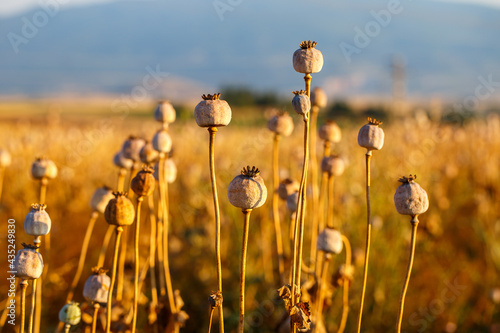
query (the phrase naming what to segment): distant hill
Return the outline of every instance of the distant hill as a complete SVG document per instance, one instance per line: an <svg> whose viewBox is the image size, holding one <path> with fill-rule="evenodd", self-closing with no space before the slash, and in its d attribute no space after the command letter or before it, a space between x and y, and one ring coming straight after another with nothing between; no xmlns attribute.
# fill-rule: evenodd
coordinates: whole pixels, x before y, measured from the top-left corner
<svg viewBox="0 0 500 333"><path fill-rule="evenodd" d="M388 1L370 0L314 0L310 1L218 0L202 1L138 0L113 2L85 7L38 8L14 17L2 18L0 25L0 95L58 96L68 94L134 94L138 98L144 93L171 98L192 99L209 90L228 84L245 85L259 90L271 89L280 92L288 92L302 87L302 76L294 71L291 64L292 53L303 39L316 40L326 60L323 70L313 76L313 85L323 85L329 93L339 96L391 96L390 66L393 55L398 54L407 59L408 95L418 98L427 98L431 96L464 97L472 94L479 83L478 76L492 75L494 81L500 81L500 10L480 6L455 4L443 2L401 0L399 7L391 8ZM158 77L159 87L148 75L157 70L170 74ZM351 54L351 61L347 62L342 50Z"/></svg>

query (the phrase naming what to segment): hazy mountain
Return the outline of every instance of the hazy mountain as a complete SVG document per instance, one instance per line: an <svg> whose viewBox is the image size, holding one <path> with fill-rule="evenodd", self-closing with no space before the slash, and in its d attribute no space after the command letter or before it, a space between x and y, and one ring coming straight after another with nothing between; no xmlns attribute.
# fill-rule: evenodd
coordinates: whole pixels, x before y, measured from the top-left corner
<svg viewBox="0 0 500 333"><path fill-rule="evenodd" d="M478 76L492 76L493 81L500 81L500 11L486 7L427 1L400 0L396 7L393 0L324 0L304 1L222 0L194 1L149 0L123 1L85 7L73 7L61 4L54 6L58 0L43 0L38 8L18 16L3 18L0 25L0 94L57 95L69 93L88 94L134 94L138 98L145 92L166 97L171 92L187 98L200 95L199 87L214 88L228 84L248 85L260 89L271 89L286 92L303 87L302 75L294 71L291 64L292 53L303 39L316 40L326 60L322 72L313 76L314 84L322 84L331 93L350 96L357 95L391 96L390 66L393 55L400 54L407 60L408 95L419 97L439 95L459 97L471 95L479 83ZM163 71L157 80L167 86L169 92L159 91L148 72ZM351 52L351 62L346 61L342 48ZM175 89L177 80L184 89ZM379 13L378 24L374 12Z"/></svg>

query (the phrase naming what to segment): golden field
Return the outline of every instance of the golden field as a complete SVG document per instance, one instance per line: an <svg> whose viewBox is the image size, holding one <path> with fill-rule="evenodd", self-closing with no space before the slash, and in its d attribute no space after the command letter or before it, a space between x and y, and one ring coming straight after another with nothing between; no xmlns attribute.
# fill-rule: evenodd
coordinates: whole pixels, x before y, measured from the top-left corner
<svg viewBox="0 0 500 333"><path fill-rule="evenodd" d="M371 206L374 226L362 332L389 332L395 329L399 299L408 261L410 234L409 217L397 214L393 200L399 177L416 173L418 182L429 193L430 209L420 217L415 260L407 296L403 326L404 332L500 332L500 297L492 295L500 286L500 117L495 114L480 116L461 125L441 123L419 112L417 116L384 118L385 146L372 157ZM12 156L12 165L6 169L0 211L2 245L6 243L7 219L16 219L16 248L33 240L23 232L23 221L31 204L37 201L39 184L30 177L30 166L36 157L45 156L53 160L59 168L59 177L49 182L46 201L52 221L49 267L43 289L43 310L41 332L53 332L58 324L58 312L64 304L68 286L76 267L83 237L91 212L89 201L95 188L104 185L116 187L118 169L112 163L113 155L119 151L124 140L131 134L150 139L160 126L153 118L154 103L131 108L129 113L119 109L112 110L107 102L6 102L0 105L0 148L8 150ZM222 246L223 284L226 331L235 331L238 324L239 267L243 218L240 210L230 205L227 199L228 183L247 165L259 167L269 192L267 204L254 211L251 217L247 265L246 332L273 332L285 313L284 307L277 295L275 240L271 211L272 175L272 135L265 125L268 111L233 108L233 119L230 125L217 131L215 147L215 163L222 220ZM169 127L174 149L173 157L178 169L178 179L169 186L170 221L170 260L173 287L179 290L190 318L181 332L205 332L208 326L208 295L216 288L214 242L214 214L208 165L208 131L197 126L192 115L192 107L185 107L177 113L178 120ZM346 332L354 332L358 314L366 230L365 173L364 150L357 145L358 129L367 122L364 116L336 119L342 129L342 141L331 149L347 161L345 174L335 179L335 225L351 242L354 254L355 274L350 293L350 309ZM303 121L288 107L295 124L293 135L280 141L280 176L301 179ZM99 216L90 245L85 268L74 300L85 303L80 291L96 260L108 224ZM342 309L342 288L333 291L324 315L328 333L337 331ZM150 296L147 278L139 311L138 331L152 332L147 323L146 306ZM141 241L141 257L146 258L148 252L149 222L144 208ZM330 280L344 260L344 253L334 257L330 268ZM281 219L285 237L288 231L289 214L281 201ZM132 256L130 252L126 273L126 291L131 290ZM2 300L7 299L6 268L1 270ZM305 262L309 262L309 231L306 217ZM72 328L71 332L84 332L89 328L82 324ZM8 267L3 254L0 258L0 267ZM109 267L112 253L109 249L105 266ZM7 324L3 332L18 331ZM321 156L322 146L318 140L317 151ZM132 245L132 230L127 237ZM320 125L327 116L320 115ZM286 241L285 252L290 252Z"/></svg>

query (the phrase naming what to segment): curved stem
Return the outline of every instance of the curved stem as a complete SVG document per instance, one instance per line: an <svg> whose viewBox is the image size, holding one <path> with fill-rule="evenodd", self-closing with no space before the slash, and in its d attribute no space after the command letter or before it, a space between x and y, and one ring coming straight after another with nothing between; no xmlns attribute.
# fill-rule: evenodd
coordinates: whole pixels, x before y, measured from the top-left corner
<svg viewBox="0 0 500 333"><path fill-rule="evenodd" d="M325 227L325 199L328 194L327 190L328 186L328 172L322 172L322 176L320 193L318 209L319 213L318 224L316 231L317 236ZM315 274L318 279L321 274L322 261L322 257L318 251L315 251ZM316 248L316 244L310 244L313 246Z"/></svg>
<svg viewBox="0 0 500 333"><path fill-rule="evenodd" d="M48 182L48 179L44 177L40 181L39 201L40 204L44 204L46 199L46 195Z"/></svg>
<svg viewBox="0 0 500 333"><path fill-rule="evenodd" d="M37 286L37 280L39 279L34 279L32 285L31 302L31 306L29 316L29 321L28 332L31 333L33 332L34 321L35 313L36 302Z"/></svg>
<svg viewBox="0 0 500 333"><path fill-rule="evenodd" d="M115 229L113 225L108 225L108 228L105 234L99 255L97 263L97 267L104 267L104 263L106 254L114 229Z"/></svg>
<svg viewBox="0 0 500 333"><path fill-rule="evenodd" d="M116 278L116 272L118 259L119 249L121 237L123 230L123 226L116 226L116 235L112 267L111 278L108 296L107 309L106 329L106 333L110 333L111 325L111 321L112 299L112 295L115 282Z"/></svg>
<svg viewBox="0 0 500 333"><path fill-rule="evenodd" d="M297 274L296 281L298 289L297 290L300 295L301 285L301 272L303 252L304 235L304 231L306 210L306 201L307 179L307 175L309 155L309 120L307 117L305 120L305 142L304 147L305 155L304 153L305 158L303 178L302 185L301 210L299 234L299 239L298 258L296 274Z"/></svg>
<svg viewBox="0 0 500 333"><path fill-rule="evenodd" d="M137 322L137 311L139 294L139 290L138 286L139 282L139 244L140 224L140 220L141 208L144 197L140 195L137 199L136 222L135 226L134 245L134 291L133 308L132 329L132 333L135 333Z"/></svg>
<svg viewBox="0 0 500 333"><path fill-rule="evenodd" d="M123 192L124 190L125 177L127 173L127 170L124 168L120 168L118 173L117 190L119 192Z"/></svg>
<svg viewBox="0 0 500 333"><path fill-rule="evenodd" d="M92 324L92 333L96 333L96 329L97 321L98 311L100 307L100 304L96 302L94 302L94 310Z"/></svg>
<svg viewBox="0 0 500 333"><path fill-rule="evenodd" d="M70 333L69 332L71 325L69 324L65 324L64 328L64 332L66 333Z"/></svg>
<svg viewBox="0 0 500 333"><path fill-rule="evenodd" d="M318 173L318 166L316 146L316 139L317 133L316 129L317 125L317 120L319 111L319 107L315 106L312 106L311 113L311 118L310 131L312 134L310 137L310 160L312 192L311 229L310 258L312 262L311 268L314 272L316 264L314 260L316 257L316 245L319 215L320 215L319 204Z"/></svg>
<svg viewBox="0 0 500 333"><path fill-rule="evenodd" d="M298 302L297 295L300 295L300 280L302 261L302 255L303 235L306 200L306 193L307 173L309 156L308 152L309 138L309 120L306 115L304 118L304 157L301 181L299 189L299 193L294 230L294 247L292 271L291 296L291 306Z"/></svg>
<svg viewBox="0 0 500 333"><path fill-rule="evenodd" d="M163 220L163 233L162 237L163 259L163 268L165 280L166 290L167 295L169 302L170 310L172 314L175 314L177 311L174 299L174 295L172 285L170 273L169 261L168 248L168 230L169 226L168 197L167 199L168 191L167 183L165 180L165 169L166 155L162 159L158 169L159 181L159 189Z"/></svg>
<svg viewBox="0 0 500 333"><path fill-rule="evenodd" d="M129 230L125 228L122 235L123 241L120 246L121 247L118 260L117 277L117 282L116 301L121 302L123 298L124 289L125 266L126 262L129 234Z"/></svg>
<svg viewBox="0 0 500 333"><path fill-rule="evenodd" d="M327 227L332 228L333 228L333 224L334 206L334 177L335 176L331 175L328 178L328 208L327 217L328 215L327 222Z"/></svg>
<svg viewBox="0 0 500 333"><path fill-rule="evenodd" d="M25 323L25 310L26 304L25 300L26 290L28 285L28 281L24 279L22 279L20 283L21 291L21 304L20 302L21 310L21 317L20 328L19 333L24 333Z"/></svg>
<svg viewBox="0 0 500 333"><path fill-rule="evenodd" d="M150 219L150 247L149 258L151 291L152 300L151 301L151 307L155 312L158 305L157 287L155 267L156 237L156 221L154 211L154 199L151 194L148 198L148 207ZM155 332L156 330L156 320L155 322Z"/></svg>
<svg viewBox="0 0 500 333"><path fill-rule="evenodd" d="M343 333L345 329L347 321L349 309L349 303L348 305L349 297L349 288L350 280L345 278L344 277L343 286L343 307L341 321L339 328L337 333ZM346 260L345 269L350 269L352 258L352 252L350 243L348 239L345 235L341 235L342 239L346 253Z"/></svg>
<svg viewBox="0 0 500 333"><path fill-rule="evenodd" d="M215 172L214 160L215 156L214 151L214 143L215 135L217 131L217 127L208 127L209 135L209 153L210 171L212 188L212 192L214 204L215 218L215 245L217 265L218 292L222 295L222 276L221 261L220 238L220 215L217 191ZM220 322L219 327L219 332L222 333L224 332L224 326L223 307L222 302L219 306L219 318Z"/></svg>
<svg viewBox="0 0 500 333"><path fill-rule="evenodd" d="M158 184L157 213L157 233L156 238L158 264L159 270L158 274L160 291L160 296L166 296L166 283L165 274L164 264L163 237L164 233L163 228L164 204L163 195L161 190L163 185L160 185L160 180L158 180ZM164 164L165 154L160 153L158 164L159 171L158 175L161 176L160 167L163 168Z"/></svg>
<svg viewBox="0 0 500 333"><path fill-rule="evenodd" d="M244 218L245 222L244 223L243 237L241 257L240 270L240 287L239 310L239 318L238 333L244 333L244 320L245 298L245 279L246 263L246 259L248 243L248 232L250 216L252 209L243 209Z"/></svg>
<svg viewBox="0 0 500 333"><path fill-rule="evenodd" d="M333 255L325 253L323 263L322 272L317 289L317 295L316 302L317 300L316 309L316 328L322 320L322 316L324 299L325 293L324 284L326 280L326 276L328 271L329 263Z"/></svg>
<svg viewBox="0 0 500 333"><path fill-rule="evenodd" d="M367 151L366 156L366 190L367 212L367 232L366 241L365 256L364 265L363 282L359 314L358 316L357 331L359 333L361 329L362 315L364 303L364 299L366 290L366 285L368 270L368 266L370 250L371 236L371 227L372 229L370 214L371 216L370 195L370 162L372 154L371 151Z"/></svg>
<svg viewBox="0 0 500 333"><path fill-rule="evenodd" d="M98 211L93 211L91 215L89 223L88 223L81 250L77 268L77 270L71 283L69 291L66 299L66 303L69 303L73 298L75 289L78 284L80 278L83 271L85 261L89 243L95 223L98 217Z"/></svg>
<svg viewBox="0 0 500 333"><path fill-rule="evenodd" d="M38 279L34 279L32 284L31 305L29 322L28 333L32 333L35 325L35 311L37 302L37 298L38 294L40 291L37 285L37 281L40 280L40 286L43 276L43 272L41 277ZM37 247L36 252L40 252L41 238L41 236L36 236L34 240L34 243Z"/></svg>
<svg viewBox="0 0 500 333"><path fill-rule="evenodd" d="M397 333L401 332L402 321L403 317L404 305L406 294L408 287L411 273L414 259L415 251L416 240L417 230L419 221L417 216L412 217L411 224L412 224L411 245L411 249L409 261L406 274L405 281L401 294L400 299L400 303L398 316Z"/></svg>
<svg viewBox="0 0 500 333"><path fill-rule="evenodd" d="M273 218L275 230L278 267L279 277L279 283L282 280L284 272L284 265L282 233L281 228L279 212L279 198L278 194L279 182L279 145L280 137L279 133L274 135L273 150L273 185L274 189L272 207L273 205Z"/></svg>
<svg viewBox="0 0 500 333"><path fill-rule="evenodd" d="M213 318L214 309L212 306L210 310L209 320L208 333L211 333L212 322Z"/></svg>

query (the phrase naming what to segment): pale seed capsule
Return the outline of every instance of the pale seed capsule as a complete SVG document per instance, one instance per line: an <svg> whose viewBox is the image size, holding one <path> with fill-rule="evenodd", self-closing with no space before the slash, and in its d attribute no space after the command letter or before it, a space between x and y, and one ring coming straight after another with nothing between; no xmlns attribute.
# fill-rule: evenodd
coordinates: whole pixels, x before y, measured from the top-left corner
<svg viewBox="0 0 500 333"><path fill-rule="evenodd" d="M38 279L41 275L44 267L42 255L36 251L37 247L30 245L22 243L25 248L18 251L15 258L14 269L16 277L23 279L29 279L27 280Z"/></svg>
<svg viewBox="0 0 500 333"><path fill-rule="evenodd" d="M299 192L297 191L288 196L286 200L286 204L288 209L292 212L296 212L297 211L298 203Z"/></svg>
<svg viewBox="0 0 500 333"><path fill-rule="evenodd" d="M370 151L373 150L379 150L383 147L384 141L384 131L378 126L383 123L374 119L368 118L368 124L364 125L360 130L358 134L358 144L363 147Z"/></svg>
<svg viewBox="0 0 500 333"><path fill-rule="evenodd" d="M60 311L59 314L59 320L64 323L73 326L78 324L81 320L81 310L77 303L75 302L71 302L69 303L64 305Z"/></svg>
<svg viewBox="0 0 500 333"><path fill-rule="evenodd" d="M415 182L416 176L409 175L411 176L407 177L403 177L398 180L403 184L398 187L394 196L395 206L399 214L414 216L419 215L427 211L429 206L428 197L426 192L419 184Z"/></svg>
<svg viewBox="0 0 500 333"><path fill-rule="evenodd" d="M287 178L280 182L278 189L278 193L279 197L283 200L287 200L288 196L299 190L300 186L299 182L296 181L289 178Z"/></svg>
<svg viewBox="0 0 500 333"><path fill-rule="evenodd" d="M267 198L267 190L263 178L259 175L260 171L256 168L248 166L242 170L240 175L236 176L231 182L228 187L228 197L231 204L236 207L243 209L252 209L257 208L263 205Z"/></svg>
<svg viewBox="0 0 500 333"><path fill-rule="evenodd" d="M147 141L146 142L146 143L142 148L140 152L140 158L142 163L149 165L156 163L158 159L159 155L158 151L154 148L151 142Z"/></svg>
<svg viewBox="0 0 500 333"><path fill-rule="evenodd" d="M155 179L153 175L153 169L149 167L144 167L143 170L139 171L136 175L131 182L130 187L134 192L138 196L147 196L153 193L155 186Z"/></svg>
<svg viewBox="0 0 500 333"><path fill-rule="evenodd" d="M108 296L110 284L110 278L107 274L107 270L100 268L93 268L93 274L86 280L83 290L83 295L86 300L92 302L103 303L107 303Z"/></svg>
<svg viewBox="0 0 500 333"><path fill-rule="evenodd" d="M31 172L34 179L38 179L39 180L45 178L50 179L55 179L58 173L58 170L54 162L49 159L45 158L37 158L33 163L32 165Z"/></svg>
<svg viewBox="0 0 500 333"><path fill-rule="evenodd" d="M105 209L109 201L114 198L114 197L110 188L106 186L104 186L96 189L90 201L90 205L93 211L96 211L100 213L104 214Z"/></svg>
<svg viewBox="0 0 500 333"><path fill-rule="evenodd" d="M36 236L41 236L46 235L50 232L51 226L51 220L48 214L45 210L47 206L44 204L32 204L30 212L26 216L24 222L24 228L25 232L29 235Z"/></svg>
<svg viewBox="0 0 500 333"><path fill-rule="evenodd" d="M328 173L329 176L338 176L342 175L345 169L345 165L344 161L341 157L334 155L329 155L331 156L324 157L322 160L321 167L322 171Z"/></svg>
<svg viewBox="0 0 500 333"><path fill-rule="evenodd" d="M196 106L194 111L196 123L201 127L217 127L226 126L230 123L231 119L231 109L228 103L224 100L220 100L220 93L212 95L202 95L203 100Z"/></svg>
<svg viewBox="0 0 500 333"><path fill-rule="evenodd" d="M135 212L133 203L128 199L125 193L119 192L113 192L114 198L109 201L106 207L104 215L106 220L109 224L120 226L125 226L132 225L134 221L135 217Z"/></svg>
<svg viewBox="0 0 500 333"><path fill-rule="evenodd" d="M323 64L323 57L321 52L314 47L318 44L315 42L308 41L304 41L300 43L300 49L296 50L293 55L293 66L296 71L300 73L309 74L316 73L322 70Z"/></svg>
<svg viewBox="0 0 500 333"><path fill-rule="evenodd" d="M311 105L310 100L305 91L301 90L299 91L293 91L294 97L292 100L292 105L297 114L304 116L306 119L311 109Z"/></svg>
<svg viewBox="0 0 500 333"><path fill-rule="evenodd" d="M11 157L10 153L6 150L2 149L0 149L0 167L6 167L10 166L11 162Z"/></svg>
<svg viewBox="0 0 500 333"><path fill-rule="evenodd" d="M161 153L169 153L172 147L172 141L170 137L170 136L166 130L162 129L162 130L157 131L154 136L152 141L152 145L155 150Z"/></svg>
<svg viewBox="0 0 500 333"><path fill-rule="evenodd" d="M154 113L155 119L157 121L167 125L174 122L176 118L176 112L172 105L169 101L159 101Z"/></svg>
<svg viewBox="0 0 500 333"><path fill-rule="evenodd" d="M288 113L282 113L280 112L269 120L267 124L268 129L275 133L286 137L290 136L293 131L294 127L293 119L289 115Z"/></svg>
<svg viewBox="0 0 500 333"><path fill-rule="evenodd" d="M174 182L176 179L177 174L177 170L175 162L171 159L169 159L165 162L164 177L165 181L170 184ZM157 181L159 180L159 173L158 175L159 166L157 162L154 167L154 176Z"/></svg>
<svg viewBox="0 0 500 333"><path fill-rule="evenodd" d="M329 120L327 120L326 123L319 128L318 134L320 138L321 139L332 143L336 143L340 142L341 138L341 130L340 128L335 121Z"/></svg>
<svg viewBox="0 0 500 333"><path fill-rule="evenodd" d="M134 161L131 159L125 157L122 151L116 153L113 158L113 162L117 167L125 169L131 169L134 165Z"/></svg>
<svg viewBox="0 0 500 333"><path fill-rule="evenodd" d="M123 144L122 148L123 156L126 158L133 160L135 162L139 162L140 160L140 152L142 148L145 144L146 143L144 139L139 137L133 136L129 136L129 137Z"/></svg>
<svg viewBox="0 0 500 333"><path fill-rule="evenodd" d="M327 96L323 89L319 87L315 87L311 92L311 102L312 106L315 106L319 108L323 108L327 106L327 100L328 102Z"/></svg>
<svg viewBox="0 0 500 333"><path fill-rule="evenodd" d="M332 228L327 227L318 235L317 242L317 249L326 253L333 253L338 254L342 251L343 247L342 237L340 232Z"/></svg>

